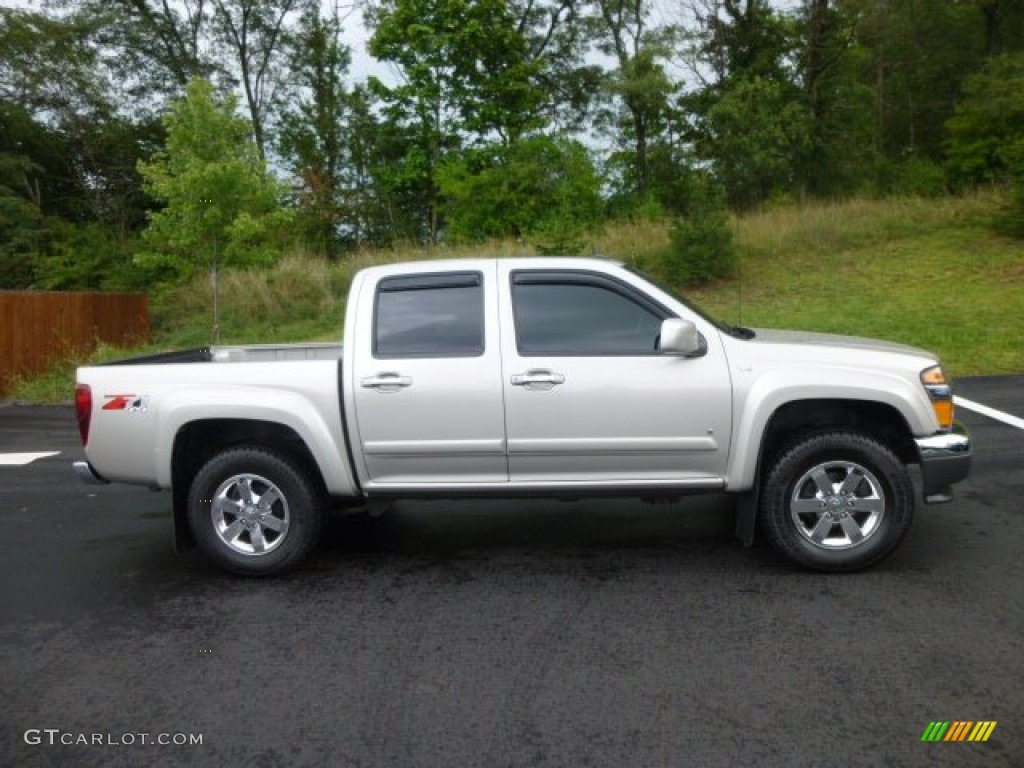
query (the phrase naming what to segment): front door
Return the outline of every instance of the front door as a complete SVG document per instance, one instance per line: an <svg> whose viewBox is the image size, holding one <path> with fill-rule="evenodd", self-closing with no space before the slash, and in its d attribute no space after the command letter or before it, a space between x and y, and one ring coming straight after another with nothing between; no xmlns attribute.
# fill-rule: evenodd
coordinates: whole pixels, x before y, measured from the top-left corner
<svg viewBox="0 0 1024 768"><path fill-rule="evenodd" d="M675 315L629 282L598 273L576 270L516 269L514 263L504 262L499 279L511 286L511 301L502 306L502 327L514 324L515 334L503 334L506 423L510 479L513 484L549 485L591 484L627 487L720 486L725 471L731 428L731 395L725 358L714 331L704 323L709 349L702 356L691 359L658 353L656 348L662 320Z"/></svg>

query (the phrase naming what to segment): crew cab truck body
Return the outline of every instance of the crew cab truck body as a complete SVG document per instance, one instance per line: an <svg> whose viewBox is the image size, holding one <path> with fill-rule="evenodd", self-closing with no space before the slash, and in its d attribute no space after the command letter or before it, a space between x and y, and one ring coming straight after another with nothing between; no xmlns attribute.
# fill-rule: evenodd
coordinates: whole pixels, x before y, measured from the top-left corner
<svg viewBox="0 0 1024 768"><path fill-rule="evenodd" d="M911 522L915 494L907 465L919 464L925 502L949 501L952 485L967 476L971 459L970 439L953 423L952 392L934 355L911 347L847 337L736 328L715 322L631 269L603 259L516 259L439 261L381 266L359 272L351 285L345 320L345 344L215 347L79 369L76 401L87 461L75 464L83 480L136 483L172 491L178 542L193 540L220 565L253 576L279 572L298 562L314 546L327 505L359 505L402 498L620 495L659 498L712 490L740 494L736 531L749 544L757 522L778 550L807 567L848 571L869 565L895 549Z"/></svg>

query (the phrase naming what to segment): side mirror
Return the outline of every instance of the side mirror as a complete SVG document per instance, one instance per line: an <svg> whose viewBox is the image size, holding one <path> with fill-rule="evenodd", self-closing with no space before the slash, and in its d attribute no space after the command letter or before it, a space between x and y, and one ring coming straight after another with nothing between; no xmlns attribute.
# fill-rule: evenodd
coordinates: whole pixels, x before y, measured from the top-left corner
<svg viewBox="0 0 1024 768"><path fill-rule="evenodd" d="M676 318L671 318L663 321L659 338L658 350L663 353L688 357L698 357L707 351L706 345L692 322Z"/></svg>

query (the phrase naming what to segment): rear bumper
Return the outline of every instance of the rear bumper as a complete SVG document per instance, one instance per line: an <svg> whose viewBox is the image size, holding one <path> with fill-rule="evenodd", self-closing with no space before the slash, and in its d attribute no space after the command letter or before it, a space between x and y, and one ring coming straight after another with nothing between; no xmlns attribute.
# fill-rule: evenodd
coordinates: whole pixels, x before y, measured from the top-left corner
<svg viewBox="0 0 1024 768"><path fill-rule="evenodd" d="M73 468L81 481L87 484L98 485L108 484L110 482L99 475L88 461L74 461Z"/></svg>
<svg viewBox="0 0 1024 768"><path fill-rule="evenodd" d="M918 447L923 483L923 495L926 503L939 503L951 501L953 496L952 486L966 478L970 471L973 455L969 436L962 425L955 424L952 432L914 439Z"/></svg>

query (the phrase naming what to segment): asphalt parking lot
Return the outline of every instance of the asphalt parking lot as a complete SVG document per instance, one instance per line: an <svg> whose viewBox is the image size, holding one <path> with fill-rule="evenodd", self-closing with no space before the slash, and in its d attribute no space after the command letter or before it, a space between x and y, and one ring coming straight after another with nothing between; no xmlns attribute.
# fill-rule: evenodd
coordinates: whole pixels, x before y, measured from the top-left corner
<svg viewBox="0 0 1024 768"><path fill-rule="evenodd" d="M795 570L761 542L746 551L733 539L730 502L712 497L659 506L619 502L407 503L382 518L351 517L333 520L315 556L287 578L258 581L224 575L195 552L172 551L168 495L127 487L80 486L68 465L81 454L71 409L0 406L0 452L60 452L25 465L0 467L0 766L198 765L404 766L1021 766L1024 751L1024 430L961 408L958 415L975 437L975 467L953 504L919 508L914 527L897 554L866 573L835 576ZM958 395L1024 418L1024 376L959 380ZM997 721L987 743L922 743L923 731L935 721Z"/></svg>

